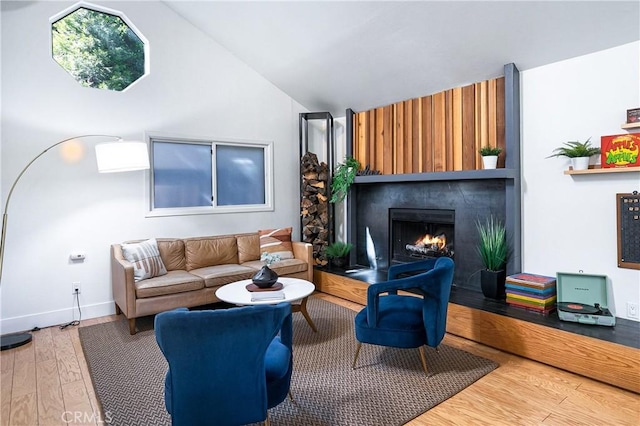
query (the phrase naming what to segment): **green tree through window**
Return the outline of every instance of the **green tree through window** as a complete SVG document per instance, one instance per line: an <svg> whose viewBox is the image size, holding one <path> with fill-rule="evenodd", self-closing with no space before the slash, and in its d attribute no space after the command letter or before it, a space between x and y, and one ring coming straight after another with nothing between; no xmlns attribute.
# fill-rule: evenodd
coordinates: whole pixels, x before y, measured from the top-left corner
<svg viewBox="0 0 640 426"><path fill-rule="evenodd" d="M81 7L52 24L52 51L54 60L75 78L83 86L120 91L123 90L145 74L145 60L144 43L132 29L118 16Z"/></svg>

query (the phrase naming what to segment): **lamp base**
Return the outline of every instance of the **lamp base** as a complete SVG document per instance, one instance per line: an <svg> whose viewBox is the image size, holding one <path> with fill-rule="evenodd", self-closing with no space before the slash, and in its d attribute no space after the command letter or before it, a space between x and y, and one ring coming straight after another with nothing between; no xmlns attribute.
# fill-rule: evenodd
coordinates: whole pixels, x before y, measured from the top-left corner
<svg viewBox="0 0 640 426"><path fill-rule="evenodd" d="M32 335L29 333L18 333L5 335L0 336L0 343L2 351L18 347L24 345L32 341Z"/></svg>

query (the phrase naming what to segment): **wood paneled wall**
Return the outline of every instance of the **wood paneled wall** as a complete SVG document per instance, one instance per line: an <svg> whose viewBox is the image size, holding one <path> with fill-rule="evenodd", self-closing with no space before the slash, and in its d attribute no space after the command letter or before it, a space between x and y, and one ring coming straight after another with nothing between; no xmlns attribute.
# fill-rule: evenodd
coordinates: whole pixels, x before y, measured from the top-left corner
<svg viewBox="0 0 640 426"><path fill-rule="evenodd" d="M484 146L501 147L502 151L497 167L504 167L505 152L505 78L501 77L465 86L354 114L353 156L364 166L368 165L384 174L398 174L482 169L482 162L478 150Z"/></svg>

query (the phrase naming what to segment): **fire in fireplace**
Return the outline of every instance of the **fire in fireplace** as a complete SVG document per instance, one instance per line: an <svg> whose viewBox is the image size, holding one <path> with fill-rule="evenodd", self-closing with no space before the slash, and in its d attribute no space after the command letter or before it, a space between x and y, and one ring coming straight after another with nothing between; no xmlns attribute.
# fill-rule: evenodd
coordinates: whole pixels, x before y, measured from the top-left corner
<svg viewBox="0 0 640 426"><path fill-rule="evenodd" d="M389 264L411 262L427 258L447 256L454 258L454 234L455 210L429 209L403 209L391 208L389 214L390 222L389 229L390 241Z"/></svg>

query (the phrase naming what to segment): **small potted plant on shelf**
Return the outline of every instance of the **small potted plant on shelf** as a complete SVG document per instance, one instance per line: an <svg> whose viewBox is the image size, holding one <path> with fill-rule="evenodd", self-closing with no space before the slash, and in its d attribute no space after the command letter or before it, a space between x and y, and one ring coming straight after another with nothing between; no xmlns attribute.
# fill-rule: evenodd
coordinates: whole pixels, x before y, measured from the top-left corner
<svg viewBox="0 0 640 426"><path fill-rule="evenodd" d="M590 138L588 138L585 142L573 141L566 142L560 147L554 149L552 154L547 158L564 156L571 160L571 165L573 170L584 170L588 169L590 158L601 153L601 149L591 145Z"/></svg>
<svg viewBox="0 0 640 426"><path fill-rule="evenodd" d="M502 151L502 148L497 147L484 146L479 151L482 157L483 165L483 169L495 169L497 165L497 160L499 155Z"/></svg>
<svg viewBox="0 0 640 426"><path fill-rule="evenodd" d="M347 243L338 241L327 246L325 250L325 254L331 261L332 265L339 267L343 267L348 264L348 257L351 250L353 246L351 243Z"/></svg>
<svg viewBox="0 0 640 426"><path fill-rule="evenodd" d="M491 216L483 222L476 221L476 225L479 235L478 252L485 269L481 270L481 288L484 296L493 299L503 299L505 296L505 288L506 272L505 268L507 257L507 252L506 227L502 222Z"/></svg>
<svg viewBox="0 0 640 426"><path fill-rule="evenodd" d="M351 185L354 181L358 170L360 167L360 163L354 158L349 156L345 158L345 163L339 163L335 170L332 178L331 189L332 195L330 201L332 203L341 203L345 198Z"/></svg>

